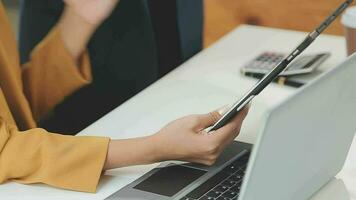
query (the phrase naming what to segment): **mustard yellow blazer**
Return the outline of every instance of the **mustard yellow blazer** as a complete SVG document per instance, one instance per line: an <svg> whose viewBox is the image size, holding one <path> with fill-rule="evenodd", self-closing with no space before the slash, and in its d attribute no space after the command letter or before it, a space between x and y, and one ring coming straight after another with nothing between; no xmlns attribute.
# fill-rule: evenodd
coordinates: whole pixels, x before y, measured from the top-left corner
<svg viewBox="0 0 356 200"><path fill-rule="evenodd" d="M32 53L30 61L20 68L19 57L14 33L11 30L3 5L0 0L0 184L9 181L14 181L27 184L34 183L42 183L61 188L89 192L95 192L105 162L109 140L108 138L64 136L46 132L45 130L37 128L36 122L48 114L56 105L73 92L91 81L90 63L87 55L83 55L78 67L61 41L61 36L56 28L40 43Z"/></svg>

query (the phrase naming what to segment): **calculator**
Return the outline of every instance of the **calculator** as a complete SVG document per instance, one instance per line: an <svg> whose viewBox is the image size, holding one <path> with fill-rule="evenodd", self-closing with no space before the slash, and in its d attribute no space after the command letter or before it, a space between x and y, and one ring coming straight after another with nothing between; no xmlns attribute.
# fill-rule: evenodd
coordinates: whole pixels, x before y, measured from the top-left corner
<svg viewBox="0 0 356 200"><path fill-rule="evenodd" d="M316 54L301 56L291 63L285 71L280 74L280 76L289 76L307 74L313 72L318 67L326 60L330 57L331 53L320 53ZM264 52L258 56L246 65L240 69L243 74L259 74L259 75L268 73L275 67L285 58L286 54L273 52Z"/></svg>

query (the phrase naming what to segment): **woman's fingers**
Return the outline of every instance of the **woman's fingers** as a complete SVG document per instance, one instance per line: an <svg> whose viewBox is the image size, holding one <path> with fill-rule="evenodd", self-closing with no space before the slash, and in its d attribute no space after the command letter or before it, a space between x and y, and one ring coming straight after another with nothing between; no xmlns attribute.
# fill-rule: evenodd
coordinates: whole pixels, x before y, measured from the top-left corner
<svg viewBox="0 0 356 200"><path fill-rule="evenodd" d="M246 107L238 113L237 116L235 116L233 120L231 120L228 124L221 128L217 130L212 133L212 136L216 137L218 140L223 141L229 141L235 138L236 138L239 133L243 122L248 113L249 109L250 108Z"/></svg>
<svg viewBox="0 0 356 200"><path fill-rule="evenodd" d="M247 114L248 110L246 108L238 114L232 121L222 128L208 135L200 134L202 130L213 125L221 118L221 114L217 111L202 115L192 115L174 121L170 123L158 132L154 137L157 144L156 148L159 149L160 159L163 160L179 160L196 162L207 165L211 165L215 163L222 151L237 135L240 129L242 122Z"/></svg>
<svg viewBox="0 0 356 200"><path fill-rule="evenodd" d="M198 117L197 130L200 131L215 124L221 117L220 113L218 111L214 111L207 114L199 115Z"/></svg>
<svg viewBox="0 0 356 200"><path fill-rule="evenodd" d="M238 114L233 120L223 127L218 130L213 132L207 136L203 136L208 140L202 140L200 141L205 141L204 147L204 151L205 153L203 158L205 158L203 162L203 164L205 164L210 165L215 163L223 149L235 139L238 135L240 131L243 122L248 113L248 107L246 107L240 112Z"/></svg>
<svg viewBox="0 0 356 200"><path fill-rule="evenodd" d="M207 114L201 115L198 116L198 122L199 120L198 127L197 127L199 131L200 131L209 127L215 124L226 112L230 107L226 105L214 111Z"/></svg>

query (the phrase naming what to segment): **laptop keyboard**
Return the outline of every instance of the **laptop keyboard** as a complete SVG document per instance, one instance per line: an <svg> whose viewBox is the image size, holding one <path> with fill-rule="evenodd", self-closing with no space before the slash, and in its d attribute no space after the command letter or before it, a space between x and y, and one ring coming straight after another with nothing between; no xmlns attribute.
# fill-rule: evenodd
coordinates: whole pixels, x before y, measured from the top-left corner
<svg viewBox="0 0 356 200"><path fill-rule="evenodd" d="M245 174L246 169L248 160L250 154L248 153L236 159L236 160L219 172L198 187L181 199L182 200L230 200L234 199L235 200L238 198L241 187L242 181Z"/></svg>

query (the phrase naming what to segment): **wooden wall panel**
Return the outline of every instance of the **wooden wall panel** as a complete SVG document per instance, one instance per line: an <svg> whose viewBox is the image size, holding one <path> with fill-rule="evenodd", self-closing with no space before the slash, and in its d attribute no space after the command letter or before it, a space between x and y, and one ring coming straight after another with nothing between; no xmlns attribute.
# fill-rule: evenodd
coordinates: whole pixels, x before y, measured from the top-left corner
<svg viewBox="0 0 356 200"><path fill-rule="evenodd" d="M205 0L205 46L208 46L240 24L242 23L247 24L267 26L271 27L282 28L305 31L309 31L313 29L344 0ZM331 26L327 31L327 33L339 35L343 34L343 29L339 18L336 23Z"/></svg>

